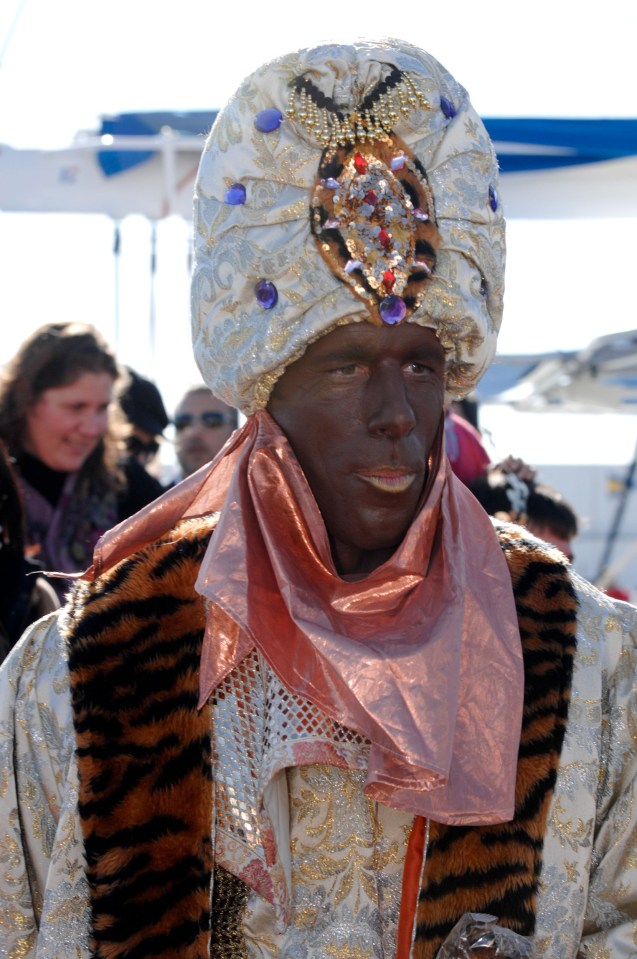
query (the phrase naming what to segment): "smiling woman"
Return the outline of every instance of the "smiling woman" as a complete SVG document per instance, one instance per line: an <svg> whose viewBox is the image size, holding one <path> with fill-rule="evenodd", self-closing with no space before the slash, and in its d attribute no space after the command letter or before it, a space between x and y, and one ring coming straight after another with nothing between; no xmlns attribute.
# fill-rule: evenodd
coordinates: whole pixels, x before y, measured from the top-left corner
<svg viewBox="0 0 637 959"><path fill-rule="evenodd" d="M26 452L36 457L53 470L72 472L79 469L93 452L108 427L108 411L112 398L114 379L108 372L100 373L86 372L67 385L44 390L26 412L26 428L23 445Z"/></svg>
<svg viewBox="0 0 637 959"><path fill-rule="evenodd" d="M120 373L116 359L98 333L89 325L68 323L43 326L24 342L0 379L0 432L14 462L25 509L28 554L46 570L61 572L79 572L90 564L93 549L101 533L144 504L131 488L136 479L119 465L123 426L112 419L111 404ZM68 585L65 577L54 582L61 595Z"/></svg>

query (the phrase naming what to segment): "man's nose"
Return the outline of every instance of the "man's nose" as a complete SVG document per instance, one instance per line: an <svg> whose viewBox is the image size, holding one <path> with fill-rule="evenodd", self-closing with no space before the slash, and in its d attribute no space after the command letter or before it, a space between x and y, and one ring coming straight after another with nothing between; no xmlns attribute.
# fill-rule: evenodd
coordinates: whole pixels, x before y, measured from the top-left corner
<svg viewBox="0 0 637 959"><path fill-rule="evenodd" d="M368 387L368 427L371 433L396 438L408 435L416 425L416 418L402 373L399 369L388 369L376 372L370 379Z"/></svg>

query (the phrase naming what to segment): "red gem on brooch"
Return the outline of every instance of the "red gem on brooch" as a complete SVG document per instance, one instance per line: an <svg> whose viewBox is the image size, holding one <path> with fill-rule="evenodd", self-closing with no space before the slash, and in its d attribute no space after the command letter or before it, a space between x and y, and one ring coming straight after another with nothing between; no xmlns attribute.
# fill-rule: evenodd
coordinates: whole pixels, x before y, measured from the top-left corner
<svg viewBox="0 0 637 959"><path fill-rule="evenodd" d="M388 293L392 293L391 292L394 286L396 280L395 276L392 271L388 270L383 274L383 283Z"/></svg>
<svg viewBox="0 0 637 959"><path fill-rule="evenodd" d="M378 204L378 197L374 191L371 190L366 193L364 197L364 201L371 206L374 207Z"/></svg>
<svg viewBox="0 0 637 959"><path fill-rule="evenodd" d="M354 160L354 166L358 174L363 175L367 170L368 164L364 157L358 152L356 152Z"/></svg>
<svg viewBox="0 0 637 959"><path fill-rule="evenodd" d="M381 229L377 237L379 242L383 247L383 248L387 249L391 243L391 237L389 233L385 229Z"/></svg>

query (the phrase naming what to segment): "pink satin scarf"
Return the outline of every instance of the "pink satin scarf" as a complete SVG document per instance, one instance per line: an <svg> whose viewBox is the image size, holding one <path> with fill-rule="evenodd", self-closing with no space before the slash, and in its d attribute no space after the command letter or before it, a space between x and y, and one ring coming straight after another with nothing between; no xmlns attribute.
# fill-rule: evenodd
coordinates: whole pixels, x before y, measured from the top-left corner
<svg viewBox="0 0 637 959"><path fill-rule="evenodd" d="M255 413L212 463L103 539L96 550L95 573L160 535L180 519L221 511L195 586L211 603L201 662L201 705L234 666L255 646L290 692L310 700L332 718L370 740L366 793L374 800L450 824L487 824L512 819L523 696L523 671L519 633L509 572L489 518L449 469L446 456L438 454L422 506L401 544L389 560L358 582L346 581L335 572L325 524L289 443L266 411Z"/></svg>

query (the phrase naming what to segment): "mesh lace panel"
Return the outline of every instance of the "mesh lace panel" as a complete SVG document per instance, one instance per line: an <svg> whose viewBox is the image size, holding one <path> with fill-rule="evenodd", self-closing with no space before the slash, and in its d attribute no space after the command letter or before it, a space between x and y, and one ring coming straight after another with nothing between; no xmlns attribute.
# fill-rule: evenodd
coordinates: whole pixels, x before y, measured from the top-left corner
<svg viewBox="0 0 637 959"><path fill-rule="evenodd" d="M326 716L312 703L289 693L257 651L252 651L216 689L213 713L217 827L250 847L259 857L264 858L259 820L263 790L280 769L324 761L347 768L367 768L368 744L365 739Z"/></svg>
<svg viewBox="0 0 637 959"><path fill-rule="evenodd" d="M213 733L216 798L216 823L218 829L224 830L263 854L257 819L258 771L261 763L263 732L263 713L264 693L257 656L254 652L240 663L216 690L213 711Z"/></svg>

